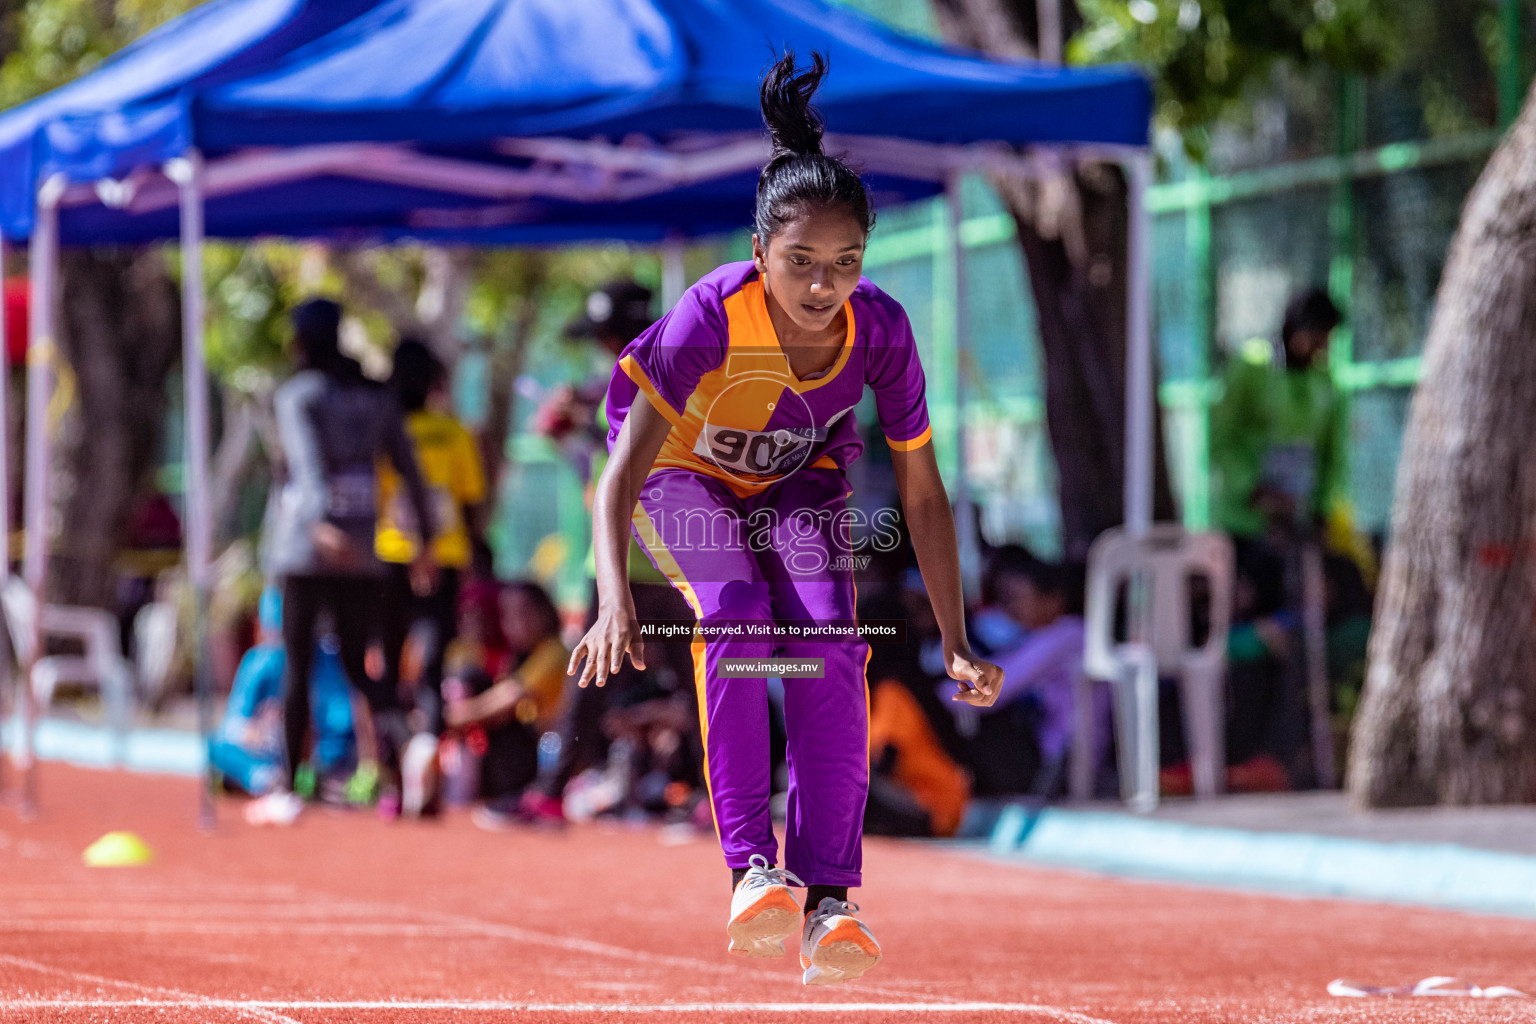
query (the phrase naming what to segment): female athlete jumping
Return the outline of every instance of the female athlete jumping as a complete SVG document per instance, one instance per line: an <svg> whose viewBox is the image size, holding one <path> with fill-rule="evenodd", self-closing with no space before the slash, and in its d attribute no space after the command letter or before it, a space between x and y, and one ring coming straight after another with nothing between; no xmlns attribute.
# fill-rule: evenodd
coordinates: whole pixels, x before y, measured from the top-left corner
<svg viewBox="0 0 1536 1024"><path fill-rule="evenodd" d="M643 669L643 642L625 577L630 528L657 567L687 599L698 619L693 650L712 809L733 885L729 951L746 956L783 955L783 940L800 930L805 984L851 981L879 962L880 949L846 896L861 880L861 833L868 778L866 666L870 648L854 633L855 595L846 467L863 451L851 414L866 384L874 391L879 421L893 454L901 501L943 638L948 673L961 684L954 698L982 706L995 700L1002 672L972 654L966 637L954 522L933 453L922 371L908 318L898 303L861 277L862 256L873 220L867 190L853 170L822 152L823 123L809 102L827 69L821 54L800 71L791 52L770 69L761 86L762 111L775 150L758 183L752 261L725 265L693 285L670 312L625 349L607 392L611 458L596 489L594 520L599 613L571 656L571 672L586 661L578 682L603 684L627 656ZM783 676L789 779L784 869L779 869L772 819L767 683L767 675ZM807 887L804 922L790 883ZM760 664L772 655L801 665L775 668Z"/></svg>

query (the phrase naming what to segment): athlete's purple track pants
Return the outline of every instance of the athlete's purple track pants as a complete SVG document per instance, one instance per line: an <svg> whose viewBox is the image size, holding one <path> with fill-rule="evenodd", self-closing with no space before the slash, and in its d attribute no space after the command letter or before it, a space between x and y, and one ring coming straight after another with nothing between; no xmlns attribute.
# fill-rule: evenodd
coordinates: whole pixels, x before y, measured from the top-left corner
<svg viewBox="0 0 1536 1024"><path fill-rule="evenodd" d="M868 784L867 644L858 638L799 641L744 635L694 637L693 651L710 794L719 837L729 868L747 868L754 853L779 863L770 810L770 733L766 678L721 678L717 667L721 658L823 658L822 678L784 678L789 784L784 865L807 884L854 886L860 885L862 824ZM803 621L849 626L855 619L855 594L844 513L849 490L840 470L804 469L749 497L740 498L718 480L687 470L654 471L643 488L634 529L658 569L682 592L703 624Z"/></svg>

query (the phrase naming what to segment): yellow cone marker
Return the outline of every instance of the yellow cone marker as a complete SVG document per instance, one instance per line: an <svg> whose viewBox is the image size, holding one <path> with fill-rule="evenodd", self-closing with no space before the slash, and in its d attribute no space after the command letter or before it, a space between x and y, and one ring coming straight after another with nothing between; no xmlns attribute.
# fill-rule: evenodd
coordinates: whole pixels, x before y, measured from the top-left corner
<svg viewBox="0 0 1536 1024"><path fill-rule="evenodd" d="M143 840L133 833L125 831L108 832L84 851L83 858L86 865L96 867L116 867L144 865L153 860L153 852Z"/></svg>

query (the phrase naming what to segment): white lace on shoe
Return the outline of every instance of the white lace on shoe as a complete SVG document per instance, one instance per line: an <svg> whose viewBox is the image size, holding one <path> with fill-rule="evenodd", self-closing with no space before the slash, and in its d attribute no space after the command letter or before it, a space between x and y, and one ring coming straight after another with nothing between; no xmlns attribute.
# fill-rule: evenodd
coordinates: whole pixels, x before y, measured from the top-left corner
<svg viewBox="0 0 1536 1024"><path fill-rule="evenodd" d="M784 939L793 935L800 926L801 906L790 891L790 886L804 887L804 883L793 873L785 869L772 867L765 856L754 854L749 859L750 867L733 892L732 916L727 929L730 938L729 953L750 957L776 957L784 954Z"/></svg>
<svg viewBox="0 0 1536 1024"><path fill-rule="evenodd" d="M750 866L738 888L747 886L758 887L769 884L806 888L805 883L795 874L784 868L772 867L764 855L754 854L749 858Z"/></svg>
<svg viewBox="0 0 1536 1024"><path fill-rule="evenodd" d="M839 901L829 896L823 898L818 906L807 917L806 923L808 928L813 928L831 917L840 915L851 916L857 914L860 909L858 905L849 901Z"/></svg>

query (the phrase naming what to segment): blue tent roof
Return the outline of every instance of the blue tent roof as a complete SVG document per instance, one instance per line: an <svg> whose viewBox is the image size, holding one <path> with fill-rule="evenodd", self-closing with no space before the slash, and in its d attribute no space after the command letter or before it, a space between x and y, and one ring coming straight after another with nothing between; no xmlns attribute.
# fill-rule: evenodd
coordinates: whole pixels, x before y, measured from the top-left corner
<svg viewBox="0 0 1536 1024"><path fill-rule="evenodd" d="M215 0L157 31L72 85L0 116L0 226L13 238L30 231L32 187L55 170L82 184L160 164L196 145L214 165L265 149L289 153L329 145L387 143L435 165L424 180L396 181L334 166L209 196L208 233L236 238L260 234L414 237L477 242L549 241L585 237L655 238L674 231L703 234L748 222L755 178L733 167L712 181L684 181L662 193L597 201L458 189L451 168L506 175L538 168L539 157L507 151L507 138L625 139L644 134L654 145L707 134L723 138L759 135L758 79L778 45L827 52L833 69L817 98L831 131L844 136L885 136L948 145L982 142L1146 144L1151 90L1139 72L1126 68L1063 69L982 59L895 34L856 12L815 0ZM66 207L60 225L65 241L139 241L176 235L175 209L164 201L117 211L95 204ZM876 167L870 182L885 202L936 192L935 178Z"/></svg>
<svg viewBox="0 0 1536 1024"><path fill-rule="evenodd" d="M212 86L274 63L281 56L328 33L377 4L381 0L213 0L142 37L86 75L43 96L0 114L0 227L12 239L30 234L34 185L62 162L79 181L102 177L185 148L191 130L184 117L186 89Z"/></svg>
<svg viewBox="0 0 1536 1024"><path fill-rule="evenodd" d="M318 141L381 139L434 143L474 143L496 135L665 133L676 131L754 131L760 128L758 88L761 73L781 46L826 52L834 69L816 98L832 130L847 134L896 136L944 144L980 141L1146 143L1151 93L1143 75L1127 67L1072 69L984 59L897 34L856 11L817 0L432 0L390 0L322 41L296 53L278 69L201 95L196 116L199 139L209 147Z"/></svg>

